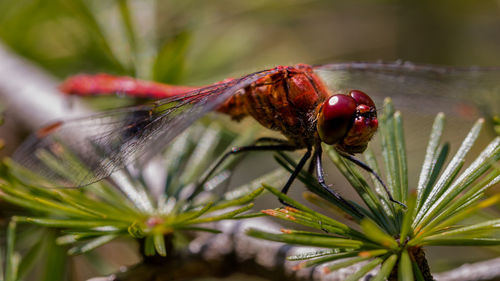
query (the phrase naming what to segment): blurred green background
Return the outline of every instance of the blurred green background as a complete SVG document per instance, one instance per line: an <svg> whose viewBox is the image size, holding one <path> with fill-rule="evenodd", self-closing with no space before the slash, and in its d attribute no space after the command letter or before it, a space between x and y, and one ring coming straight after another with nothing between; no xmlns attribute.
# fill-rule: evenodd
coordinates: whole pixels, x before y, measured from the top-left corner
<svg viewBox="0 0 500 281"><path fill-rule="evenodd" d="M453 65L500 65L500 2L496 0L416 0L386 1L368 0L354 1L344 0L328 1L324 0L238 1L225 0L141 1L109 0L0 0L0 38L15 51L39 64L59 77L79 72L106 72L135 75L145 78L154 78L163 82L199 84L280 64L306 63L310 64L351 60L409 60L414 62Z"/></svg>
<svg viewBox="0 0 500 281"><path fill-rule="evenodd" d="M0 39L5 45L60 78L82 72L103 72L128 75L175 84L201 85L275 66L299 63L317 64L343 61L406 60L423 63L465 66L471 65L500 66L500 0L359 0L282 0L278 1L184 0L173 1L141 0L0 0ZM96 258L79 257L71 263L72 280L84 280L98 273L115 271L119 265L137 263L137 258L127 241L98 250L112 259L105 262ZM458 256L454 253L438 249L430 254L432 270L439 271L452 268L463 263L490 257L495 254L480 250L468 250L469 256ZM259 167L257 159L251 158L247 165Z"/></svg>

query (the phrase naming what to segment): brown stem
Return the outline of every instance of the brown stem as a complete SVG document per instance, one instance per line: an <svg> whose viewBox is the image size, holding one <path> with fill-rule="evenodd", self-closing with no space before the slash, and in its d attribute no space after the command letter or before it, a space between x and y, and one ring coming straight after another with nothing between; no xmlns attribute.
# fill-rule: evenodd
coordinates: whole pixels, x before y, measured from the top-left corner
<svg viewBox="0 0 500 281"><path fill-rule="evenodd" d="M226 259L218 261L208 261L200 257L196 258L192 257L188 259L180 257L168 263L161 265L141 264L125 272L116 275L114 281L165 281L188 280L198 278L226 277L236 272L245 273L255 276L259 276L273 281L284 280L289 280L286 276L275 271L261 271L262 267L257 266L256 264L248 263L246 268L243 267L244 263L236 264L234 257L232 260ZM252 269L257 269L257 271L250 272Z"/></svg>
<svg viewBox="0 0 500 281"><path fill-rule="evenodd" d="M261 277L271 281L286 280L294 280L285 274L284 270L280 268L267 268L260 265L253 260L241 261L234 252L214 259L208 259L202 255L198 255L187 252L180 253L173 251L172 254L165 257L154 256L145 258L143 262L123 272L116 274L113 278L105 280L122 281L166 281L187 280L201 278L226 277L236 273L244 273L253 276Z"/></svg>
<svg viewBox="0 0 500 281"><path fill-rule="evenodd" d="M417 264L419 270L422 275L423 279L426 281L435 281L435 280L432 275L430 269L428 262L425 256L425 253L421 247L409 247L408 250L411 260ZM396 264L391 273L388 280L391 281L397 281L398 279L398 268L397 264ZM418 274L420 273L415 273L415 269L413 274Z"/></svg>
<svg viewBox="0 0 500 281"><path fill-rule="evenodd" d="M429 265L425 256L425 253L421 247L412 247L408 249L412 261L416 262L423 277L425 281L433 281L435 280L432 275L430 269Z"/></svg>

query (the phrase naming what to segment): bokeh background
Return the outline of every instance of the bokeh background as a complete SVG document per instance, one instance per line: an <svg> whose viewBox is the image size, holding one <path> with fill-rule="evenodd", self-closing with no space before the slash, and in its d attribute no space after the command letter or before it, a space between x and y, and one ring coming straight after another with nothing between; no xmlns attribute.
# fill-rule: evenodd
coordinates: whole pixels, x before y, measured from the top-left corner
<svg viewBox="0 0 500 281"><path fill-rule="evenodd" d="M277 1L255 0L250 1L212 0L21 0L0 0L0 42L60 79L76 73L85 72L93 73L100 72L132 76L175 84L202 85L279 65L302 63L315 64L345 61L408 60L413 62L462 66L500 66L500 0L494 0L333 0L283 0ZM137 262L133 244L127 241L106 246L98 252L112 258L105 263L95 258L79 258L71 262L71 280L82 280L103 272L112 272L122 265ZM498 252L470 248L457 250L433 249L429 255L433 271L443 271L464 263L496 256ZM253 168L255 174L266 172L270 168L262 163L273 163L271 157L250 156L241 166ZM245 181L253 176L237 170L239 181ZM109 107L110 103L102 102L99 107ZM340 188L349 197L349 189ZM455 135L464 136L466 129ZM331 170L330 177L334 177L336 172ZM450 124L458 128L462 124Z"/></svg>
<svg viewBox="0 0 500 281"><path fill-rule="evenodd" d="M182 1L68 0L1 0L0 5L0 37L4 43L22 55L36 62L60 78L78 72L108 72L120 74L131 74L172 83L198 83L224 78L228 75L259 70L279 64L291 64L302 62L311 64L340 61L379 60L409 60L413 62L453 65L500 65L498 53L500 42L500 3L495 0L445 0L441 1L425 0L362 0L356 1L328 0L236 1L224 0L204 1L186 0ZM124 22L119 10L127 1L132 22ZM131 29L136 35L132 43L126 38ZM183 66L181 71L172 66L174 62ZM160 61L153 61L157 53L162 53ZM177 71L159 69L168 65Z"/></svg>

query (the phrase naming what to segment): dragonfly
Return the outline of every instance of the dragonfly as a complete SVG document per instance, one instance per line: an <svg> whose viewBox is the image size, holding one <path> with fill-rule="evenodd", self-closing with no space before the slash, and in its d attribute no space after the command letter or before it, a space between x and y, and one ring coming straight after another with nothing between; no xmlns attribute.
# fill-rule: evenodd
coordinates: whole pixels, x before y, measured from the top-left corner
<svg viewBox="0 0 500 281"><path fill-rule="evenodd" d="M60 87L66 93L80 95L93 95L105 93L121 93L143 98L162 98L151 103L137 106L112 110L77 119L54 122L40 129L21 145L14 155L16 161L62 187L84 186L99 181L139 159L150 159L169 144L179 134L208 112L215 111L226 114L237 121L249 115L266 128L281 132L285 139L261 138L249 146L235 148L223 155L206 176L210 176L223 161L232 155L253 151L285 151L306 150L281 191L286 193L294 180L310 158L309 171L315 172L318 182L326 192L353 212L359 214L356 208L326 184L322 161L322 143L333 146L339 154L377 177L384 187L383 182L373 170L353 156L364 151L378 128L376 102L385 97L391 97L398 108L419 108L430 113L444 112L463 120L473 119L482 112L499 113L500 68L458 68L422 65L403 62L388 63L376 62L371 63L342 63L338 64L281 66L226 80L204 87L175 86L110 75L77 76L66 81ZM72 175L71 182L40 157L47 154ZM61 154L66 149L73 153L78 161L66 161ZM394 199L386 188L387 195L391 201L403 205ZM197 187L192 195L202 190Z"/></svg>

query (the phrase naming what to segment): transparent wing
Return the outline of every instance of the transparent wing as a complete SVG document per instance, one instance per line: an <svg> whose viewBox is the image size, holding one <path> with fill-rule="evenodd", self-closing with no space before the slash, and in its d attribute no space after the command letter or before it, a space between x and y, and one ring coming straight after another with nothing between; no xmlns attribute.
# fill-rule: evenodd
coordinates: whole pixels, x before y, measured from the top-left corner
<svg viewBox="0 0 500 281"><path fill-rule="evenodd" d="M398 62L394 63L351 63L320 65L314 67L316 72L328 85L332 89L343 89L347 88L363 90L373 98L380 107L385 97L391 97L398 109L404 109L421 113L434 114L441 111L449 115L466 119L473 119L486 114L498 114L500 110L500 68L480 68L476 67L464 68L443 67L427 65L419 65L406 62L404 63Z"/></svg>
<svg viewBox="0 0 500 281"><path fill-rule="evenodd" d="M167 144L195 121L208 112L215 109L238 90L248 85L273 71L263 71L224 83L218 84L193 91L181 97L164 99L149 105L114 110L83 118L60 122L56 122L39 130L28 138L14 154L14 160L18 163L46 179L48 187L72 187L83 186L105 178L118 169L122 168L140 157L147 157L159 153Z"/></svg>
<svg viewBox="0 0 500 281"><path fill-rule="evenodd" d="M445 132L442 139L451 143L452 151L456 149L476 119L480 117L486 117L486 121L491 120L491 116L500 114L500 68L458 68L440 67L397 62L395 63L353 63L322 65L315 66L315 71L327 84L332 91L340 89L358 89L364 91L373 98L379 110L383 110L383 101L385 97L391 97L396 109L401 111L403 116L409 163L415 169L410 173L416 173L424 156L432 124L437 113L444 112L447 117ZM485 129L479 142L487 142L492 139L485 135L494 133L490 126ZM371 145L373 149L379 145ZM378 138L373 138L376 143Z"/></svg>

